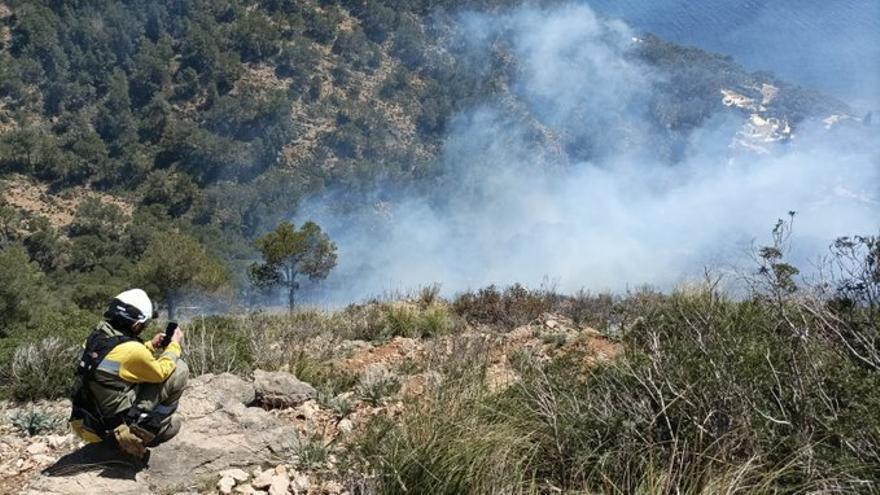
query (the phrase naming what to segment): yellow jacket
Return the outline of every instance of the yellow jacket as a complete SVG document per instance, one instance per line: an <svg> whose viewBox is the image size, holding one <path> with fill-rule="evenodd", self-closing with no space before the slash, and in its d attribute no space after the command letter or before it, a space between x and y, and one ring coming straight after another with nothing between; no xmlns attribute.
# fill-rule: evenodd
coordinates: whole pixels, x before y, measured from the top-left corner
<svg viewBox="0 0 880 495"><path fill-rule="evenodd" d="M106 357L98 369L116 374L120 378L129 383L160 383L165 381L174 371L181 352L181 346L176 342L172 342L158 358L154 357L155 351L151 342L141 343L134 341L129 341L116 346ZM118 363L118 367L114 365L109 363Z"/></svg>

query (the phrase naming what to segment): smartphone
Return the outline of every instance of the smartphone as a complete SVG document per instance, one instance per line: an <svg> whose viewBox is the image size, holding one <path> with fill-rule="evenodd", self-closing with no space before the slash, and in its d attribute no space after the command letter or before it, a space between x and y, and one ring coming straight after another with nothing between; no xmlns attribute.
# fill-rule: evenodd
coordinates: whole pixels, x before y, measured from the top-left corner
<svg viewBox="0 0 880 495"><path fill-rule="evenodd" d="M160 348L166 348L170 343L175 331L178 327L178 323L173 321L169 321L164 332L164 336L160 344Z"/></svg>

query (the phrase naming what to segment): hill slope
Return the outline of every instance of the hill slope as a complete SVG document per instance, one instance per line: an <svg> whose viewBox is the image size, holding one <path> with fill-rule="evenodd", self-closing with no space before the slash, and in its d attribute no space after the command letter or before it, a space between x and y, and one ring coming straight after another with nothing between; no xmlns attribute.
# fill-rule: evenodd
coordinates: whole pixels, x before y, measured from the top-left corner
<svg viewBox="0 0 880 495"><path fill-rule="evenodd" d="M650 35L633 36L612 22L598 22L592 47L608 39L648 90L633 90L627 109L592 107L579 101L561 114L518 84L525 71L521 21L501 1L455 2L358 1L318 2L265 1L195 2L172 6L159 2L39 2L6 0L0 9L0 168L12 182L3 196L15 194L22 176L78 198L96 191L119 197L101 214L137 224L170 227L196 237L238 267L254 256L251 240L295 212L303 197L334 190L333 208L343 211L363 210L394 198L376 190L375 183L392 184L387 190L439 191L460 186L441 163L450 126L464 110L492 105L505 121L520 128L519 137L534 156L534 166L565 167L622 153L641 152L668 164L677 164L693 132L720 115L742 122L740 133L731 137L737 148L759 152L790 137L806 118L849 119L852 112L844 104L782 82L768 74L747 72L730 59L669 43ZM103 234L101 252L86 264L70 263L63 252L77 249L78 234L63 224L38 220L46 206L5 200L3 244L24 243L49 275L69 286L110 273L124 281L128 269L119 257L137 261L146 244L117 241L118 235ZM601 69L583 67L584 79L602 81ZM78 214L88 223L98 210L86 208ZM488 23L481 12L490 12L501 21ZM94 239L82 247L94 252ZM49 244L33 237L59 239Z"/></svg>

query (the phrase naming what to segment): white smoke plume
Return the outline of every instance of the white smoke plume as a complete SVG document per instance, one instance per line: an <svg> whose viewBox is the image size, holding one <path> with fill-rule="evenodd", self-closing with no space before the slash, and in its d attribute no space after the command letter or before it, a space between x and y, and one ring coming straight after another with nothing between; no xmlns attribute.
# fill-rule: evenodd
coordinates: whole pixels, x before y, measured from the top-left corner
<svg viewBox="0 0 880 495"><path fill-rule="evenodd" d="M764 155L734 151L729 146L744 117L733 113L717 117L692 134L680 161L673 164L654 155L655 130L647 123L645 102L660 77L630 55L636 35L622 22L600 18L583 4L551 9L522 8L500 15L465 14L462 18L468 44L475 51L484 50L496 31L511 33L510 44L520 66L511 90L550 131L542 146L534 145L534 127L526 125L502 99L466 110L452 120L443 151L443 195L376 195L396 198L357 218L330 214L327 197L317 198L302 209L296 220L314 219L324 226L339 246L339 266L326 283L322 301L339 303L440 282L446 294L493 284L521 283L533 287L548 282L563 292L584 289L618 291L647 283L664 289L700 273L704 265L733 265L743 262L750 241L765 242L775 220L797 210L794 240L801 262L819 254L836 236L877 233L880 154L877 138L857 126L827 130L819 123L800 126L790 144L774 146ZM597 160L573 164L552 152L552 133L580 136Z"/></svg>

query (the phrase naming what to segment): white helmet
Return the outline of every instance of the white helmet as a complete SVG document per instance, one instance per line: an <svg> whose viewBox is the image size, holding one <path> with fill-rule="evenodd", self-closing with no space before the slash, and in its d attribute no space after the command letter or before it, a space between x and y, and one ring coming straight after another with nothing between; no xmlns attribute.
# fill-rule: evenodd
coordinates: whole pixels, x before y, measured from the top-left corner
<svg viewBox="0 0 880 495"><path fill-rule="evenodd" d="M154 306L145 291L136 288L125 291L116 296L114 300L125 304L131 308L119 308L122 309L129 309L125 311L136 323L145 323L154 316ZM130 309L137 310L138 315Z"/></svg>

